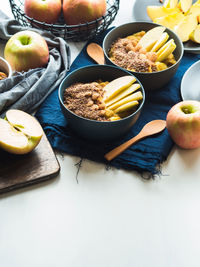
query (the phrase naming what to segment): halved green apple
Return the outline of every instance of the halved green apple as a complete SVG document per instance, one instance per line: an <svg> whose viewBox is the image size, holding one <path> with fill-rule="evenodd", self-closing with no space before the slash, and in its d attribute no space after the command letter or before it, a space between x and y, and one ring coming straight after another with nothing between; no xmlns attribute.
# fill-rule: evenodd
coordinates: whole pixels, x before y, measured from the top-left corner
<svg viewBox="0 0 200 267"><path fill-rule="evenodd" d="M39 143L41 139L43 134L43 130L41 126L37 120L31 115L25 112L20 110L15 110L13 109L6 112L6 119L0 119L0 147L6 151L10 153L17 154L26 154L32 151Z"/></svg>

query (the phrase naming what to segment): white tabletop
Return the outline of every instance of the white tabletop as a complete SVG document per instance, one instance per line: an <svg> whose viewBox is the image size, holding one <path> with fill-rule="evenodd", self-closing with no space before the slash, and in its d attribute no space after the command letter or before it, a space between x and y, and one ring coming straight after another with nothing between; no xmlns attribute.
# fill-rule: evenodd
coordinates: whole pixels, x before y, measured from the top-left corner
<svg viewBox="0 0 200 267"><path fill-rule="evenodd" d="M75 165L80 159L71 155L57 156L61 166L60 175L53 180L41 184L0 196L0 267L7 267L154 267L200 267L200 176L199 172L200 160L200 149L188 151L180 149L175 146L168 158L162 165L162 175L154 180L144 181L137 172L114 169L107 171L103 165L88 160L84 160L78 176L78 184L76 180L77 169ZM134 1L126 0L121 0L119 12L113 25L124 23L132 20L132 9ZM75 44L71 43L72 57L76 56L83 44ZM10 15L9 0L4 0L1 10ZM1 56L3 51L3 44L1 44Z"/></svg>

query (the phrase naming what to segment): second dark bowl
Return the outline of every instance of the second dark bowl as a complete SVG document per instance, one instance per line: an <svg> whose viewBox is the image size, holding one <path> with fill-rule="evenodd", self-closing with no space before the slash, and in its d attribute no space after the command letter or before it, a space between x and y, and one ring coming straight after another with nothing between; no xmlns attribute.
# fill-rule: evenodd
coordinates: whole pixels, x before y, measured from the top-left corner
<svg viewBox="0 0 200 267"><path fill-rule="evenodd" d="M143 85L145 90L153 90L161 88L166 85L176 72L178 68L184 52L183 44L179 38L174 32L167 28L166 27L166 31L169 35L169 39L173 38L176 44L176 48L173 53L176 59L176 63L168 68L164 70L156 72L149 73L135 72L129 71L134 75L140 80ZM155 27L160 26L159 24L148 22L130 22L132 23L127 23L119 26L110 31L105 37L103 43L103 48L107 64L116 65L116 64L112 62L108 56L109 51L113 42L117 40L118 38L122 38L140 31L147 31Z"/></svg>
<svg viewBox="0 0 200 267"><path fill-rule="evenodd" d="M117 78L128 75L133 75L128 72L124 70L114 66L104 65L93 65L80 68L72 72L64 79L60 85L59 90L59 99L62 111L68 122L70 127L76 134L85 139L93 141L99 141L103 142L108 141L112 141L119 138L128 132L137 120L139 116L145 100L145 95L144 88L140 82L136 77L136 82L142 86L138 89L143 93L143 98L135 112L125 118L114 121L100 121L92 120L78 116L66 107L63 102L63 97L65 89L74 83L81 82L85 83L89 82L93 82L100 79L103 81L111 81Z"/></svg>

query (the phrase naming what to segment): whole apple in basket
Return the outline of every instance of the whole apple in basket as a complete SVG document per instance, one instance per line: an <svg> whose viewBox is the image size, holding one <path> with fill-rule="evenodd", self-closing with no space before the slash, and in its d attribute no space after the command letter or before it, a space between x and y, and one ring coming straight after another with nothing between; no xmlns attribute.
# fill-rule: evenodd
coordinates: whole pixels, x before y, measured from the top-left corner
<svg viewBox="0 0 200 267"><path fill-rule="evenodd" d="M24 5L24 10L25 14L31 18L32 18L41 22L45 22L49 24L51 24L55 23L58 19L60 15L62 6L61 5L61 0L25 0Z"/></svg>
<svg viewBox="0 0 200 267"><path fill-rule="evenodd" d="M5 59L9 62L13 70L18 71L26 71L34 68L41 67L45 66L48 62L49 56L49 51L48 46L44 38L39 34L33 31L27 30L16 33L7 41L4 51L4 55Z"/></svg>
<svg viewBox="0 0 200 267"><path fill-rule="evenodd" d="M174 105L169 111L167 115L166 121L166 125L169 133L171 137L176 144L182 148L187 149L191 149L200 147L200 103L199 101L191 100L184 100Z"/></svg>
<svg viewBox="0 0 200 267"><path fill-rule="evenodd" d="M63 13L66 24L71 25L77 25L83 23L90 22L102 17L106 12L106 0L63 0Z"/></svg>

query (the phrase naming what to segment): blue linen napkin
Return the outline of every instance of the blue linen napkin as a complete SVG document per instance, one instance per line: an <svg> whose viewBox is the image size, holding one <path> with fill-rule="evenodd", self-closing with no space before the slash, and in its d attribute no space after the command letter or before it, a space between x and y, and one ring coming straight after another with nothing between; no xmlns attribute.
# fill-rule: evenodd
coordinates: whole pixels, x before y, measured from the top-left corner
<svg viewBox="0 0 200 267"><path fill-rule="evenodd" d="M180 88L180 83L183 75L188 68L196 61L200 59L200 55L189 54L185 54L182 60L179 68L177 72L170 82L165 87L155 91L147 92L146 95L146 100L140 116L136 123L124 138L111 143L99 144L98 142L94 143L87 142L75 136L71 131L69 126L61 111L58 98L58 90L53 91L41 106L36 115L42 126L53 148L66 153L99 162L108 163L104 158L104 154L137 134L147 122L156 119L166 119L167 111L176 103L181 101ZM173 143L166 128L162 133L142 140L135 144L109 163L112 167L135 170L143 174L147 172L151 176L160 172L160 164L165 160L166 160L173 146ZM95 64L92 59L90 59L86 52L87 43L73 63L69 72L83 66ZM91 41L102 45L103 39L108 30Z"/></svg>

